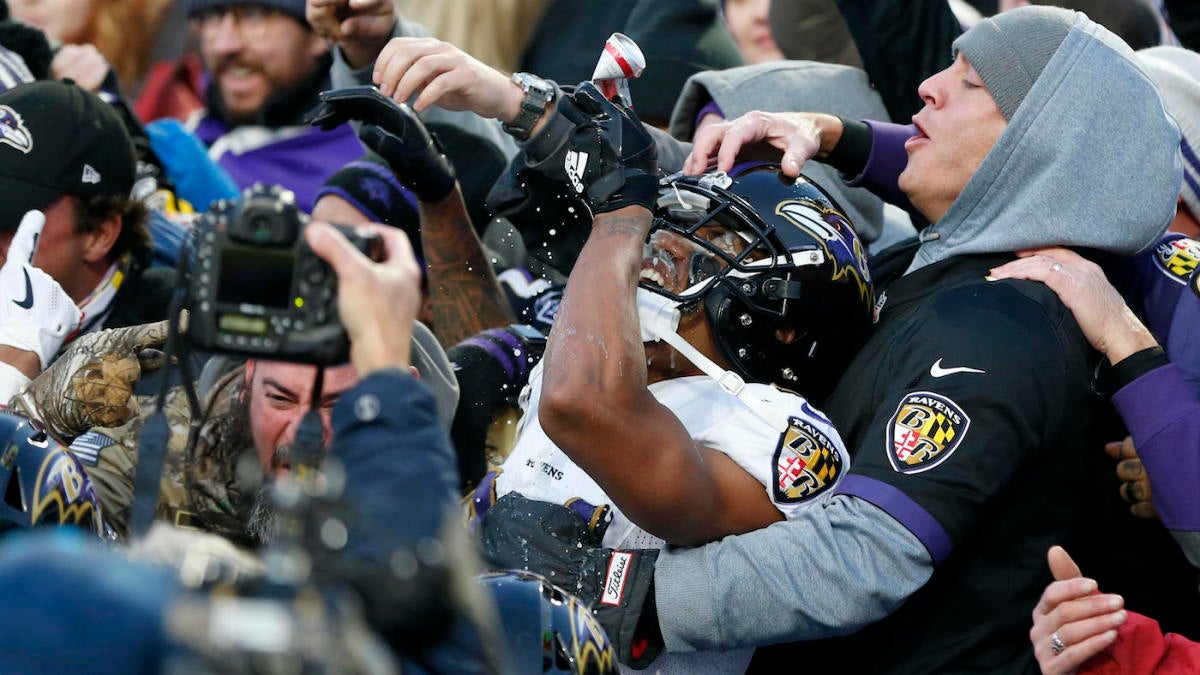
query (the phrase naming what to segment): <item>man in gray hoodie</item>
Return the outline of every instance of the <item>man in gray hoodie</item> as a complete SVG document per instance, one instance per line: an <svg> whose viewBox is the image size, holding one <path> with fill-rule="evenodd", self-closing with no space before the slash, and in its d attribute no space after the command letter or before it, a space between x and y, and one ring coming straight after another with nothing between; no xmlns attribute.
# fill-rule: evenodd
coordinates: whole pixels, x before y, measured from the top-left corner
<svg viewBox="0 0 1200 675"><path fill-rule="evenodd" d="M914 119L919 132L907 142L909 160L899 185L931 224L907 273L878 294L876 333L850 366L825 408L850 448L854 464L837 495L804 517L696 548L655 551L580 550L558 512L516 499L496 502L482 524L508 538L538 570L592 598L624 661L645 666L662 646L671 651L718 651L751 645L798 643L760 649L751 672L835 669L839 672L1023 672L1035 667L1028 643L1028 616L1047 580L1042 552L1064 537L1077 508L1077 463L1090 450L1086 431L1098 400L1091 388L1096 358L1066 308L1047 288L1025 282L988 282L985 275L1020 249L1057 244L1133 255L1153 245L1170 222L1181 179L1178 131L1126 44L1079 13L1043 7L1016 10L983 22L957 40L955 64L921 84L925 107ZM728 170L743 144L765 140L785 149L791 137L777 115L753 113L716 131L723 138L701 140L687 167L699 171L713 155ZM509 91L484 95L474 88L470 105L506 119L518 114ZM525 147L547 146L545 134L562 134L560 115L543 115ZM380 78L386 88L406 70L402 66Z"/></svg>

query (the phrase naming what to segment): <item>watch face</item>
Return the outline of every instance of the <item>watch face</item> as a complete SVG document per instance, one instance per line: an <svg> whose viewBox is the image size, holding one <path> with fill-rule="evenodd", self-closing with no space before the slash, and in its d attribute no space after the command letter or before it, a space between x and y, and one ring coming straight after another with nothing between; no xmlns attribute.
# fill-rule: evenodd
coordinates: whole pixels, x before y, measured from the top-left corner
<svg viewBox="0 0 1200 675"><path fill-rule="evenodd" d="M522 89L528 93L540 96L548 101L551 95L553 90L547 81L537 76L527 73L522 72L514 74L513 79Z"/></svg>

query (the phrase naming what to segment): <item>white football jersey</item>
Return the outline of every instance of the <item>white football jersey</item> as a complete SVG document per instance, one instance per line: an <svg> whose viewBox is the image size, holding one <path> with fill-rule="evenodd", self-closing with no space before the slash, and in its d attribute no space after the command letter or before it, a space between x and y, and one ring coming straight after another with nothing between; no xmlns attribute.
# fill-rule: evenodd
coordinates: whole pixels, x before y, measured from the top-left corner
<svg viewBox="0 0 1200 675"><path fill-rule="evenodd" d="M722 390L715 380L703 375L667 380L650 385L649 390L659 402L672 411L699 444L723 452L764 485L765 492L785 518L829 495L849 468L849 457L833 425L803 398L770 385L748 384L746 388L766 406L791 421L787 430L780 433L738 399ZM517 441L496 480L496 496L516 491L532 499L560 503L578 497L596 506L610 502L599 486L546 436L536 416L542 381L542 366L537 364L520 399L524 413L517 431ZM604 538L604 546L618 548L655 548L664 543L632 524L614 505L613 520Z"/></svg>

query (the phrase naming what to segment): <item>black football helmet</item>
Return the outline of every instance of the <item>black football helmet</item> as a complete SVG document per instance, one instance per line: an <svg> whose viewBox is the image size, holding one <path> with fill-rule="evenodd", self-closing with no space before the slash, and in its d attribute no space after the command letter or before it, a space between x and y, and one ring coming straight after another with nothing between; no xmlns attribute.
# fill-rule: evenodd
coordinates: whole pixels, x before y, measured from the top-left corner
<svg viewBox="0 0 1200 675"><path fill-rule="evenodd" d="M108 530L103 522L100 504L92 484L78 458L53 440L41 429L24 417L0 411L0 525L0 530L40 526L75 526L108 539Z"/></svg>
<svg viewBox="0 0 1200 675"><path fill-rule="evenodd" d="M735 370L747 380L774 383L818 401L830 392L842 370L864 342L872 324L873 288L865 247L841 207L820 186L804 176L793 180L783 175L776 164L756 164L729 175L719 172L694 177L679 175L665 178L655 212L654 230L668 230L694 243L686 289L671 291L643 277L641 287L679 302L681 310L704 306L716 345Z"/></svg>
<svg viewBox="0 0 1200 675"><path fill-rule="evenodd" d="M491 593L505 632L510 661L515 673L548 673L572 675L614 675L620 672L616 653L607 635L586 604L574 596L551 584L546 578L530 572L513 570L479 575L479 582Z"/></svg>

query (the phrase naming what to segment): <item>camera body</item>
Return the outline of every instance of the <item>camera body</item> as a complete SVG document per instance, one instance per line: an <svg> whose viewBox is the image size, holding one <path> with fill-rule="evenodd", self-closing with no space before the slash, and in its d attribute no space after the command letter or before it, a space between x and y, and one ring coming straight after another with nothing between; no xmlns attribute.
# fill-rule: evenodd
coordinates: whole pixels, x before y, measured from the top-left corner
<svg viewBox="0 0 1200 675"><path fill-rule="evenodd" d="M197 222L189 276L189 339L197 348L286 361L330 365L346 362L349 356L349 341L337 315L337 279L331 268L308 247L301 232L310 220L296 206L293 192L277 187L256 185L245 190L240 203L221 200ZM378 235L364 236L352 227L334 225L355 247L374 260L382 260L383 243Z"/></svg>

